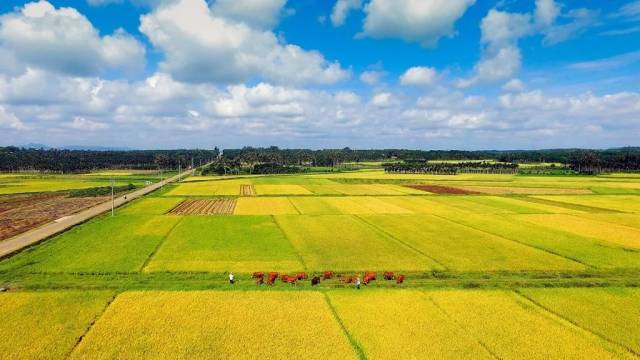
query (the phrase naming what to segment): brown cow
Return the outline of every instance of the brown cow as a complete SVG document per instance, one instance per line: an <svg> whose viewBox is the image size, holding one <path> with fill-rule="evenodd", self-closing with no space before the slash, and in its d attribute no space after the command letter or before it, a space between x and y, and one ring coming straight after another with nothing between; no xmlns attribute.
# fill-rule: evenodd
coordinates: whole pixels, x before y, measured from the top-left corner
<svg viewBox="0 0 640 360"><path fill-rule="evenodd" d="M402 284L404 282L405 276L403 275L399 275L396 280L397 285L398 284Z"/></svg>
<svg viewBox="0 0 640 360"><path fill-rule="evenodd" d="M290 284L295 285L298 279L296 278L298 277L291 276L287 276L287 282Z"/></svg>
<svg viewBox="0 0 640 360"><path fill-rule="evenodd" d="M332 279L334 275L334 272L332 271L325 271L323 274L324 280Z"/></svg>
<svg viewBox="0 0 640 360"><path fill-rule="evenodd" d="M314 276L311 281L311 285L314 286L319 284L320 282L320 277L318 276Z"/></svg>
<svg viewBox="0 0 640 360"><path fill-rule="evenodd" d="M262 285L264 283L264 279L263 277L260 277L256 278L256 284L258 285Z"/></svg>
<svg viewBox="0 0 640 360"><path fill-rule="evenodd" d="M345 276L344 274L341 278L342 281L348 284L355 282L356 277L354 276Z"/></svg>
<svg viewBox="0 0 640 360"><path fill-rule="evenodd" d="M256 279L260 279L264 278L264 273L262 272L255 272L252 274L252 278Z"/></svg>
<svg viewBox="0 0 640 360"><path fill-rule="evenodd" d="M290 277L288 276L290 275L288 275L284 274L286 275L281 275L281 277L280 277L282 282L288 282Z"/></svg>
<svg viewBox="0 0 640 360"><path fill-rule="evenodd" d="M308 279L308 276L306 272L300 272L296 274L296 276L297 280L304 280Z"/></svg>
<svg viewBox="0 0 640 360"><path fill-rule="evenodd" d="M371 277L369 275L365 275L363 279L363 283L366 285L368 285L370 281L372 281Z"/></svg>
<svg viewBox="0 0 640 360"><path fill-rule="evenodd" d="M376 272L365 272L364 277L368 277L371 280L376 280L377 276Z"/></svg>
<svg viewBox="0 0 640 360"><path fill-rule="evenodd" d="M387 280L392 280L396 277L395 276L393 272L385 272L384 275L384 279Z"/></svg>

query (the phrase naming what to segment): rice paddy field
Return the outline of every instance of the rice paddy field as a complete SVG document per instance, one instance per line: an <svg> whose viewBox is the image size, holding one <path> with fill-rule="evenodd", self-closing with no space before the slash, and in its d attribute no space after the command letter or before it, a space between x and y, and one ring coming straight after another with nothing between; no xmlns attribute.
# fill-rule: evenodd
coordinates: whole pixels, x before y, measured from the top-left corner
<svg viewBox="0 0 640 360"><path fill-rule="evenodd" d="M600 176L446 175L386 174L375 169L350 172L303 175L218 177L191 177L116 209L115 216L105 214L0 260L0 328L0 354L7 359L552 359L631 359L640 357L640 194L640 177L615 175ZM14 186L49 192L59 188L100 184L108 176L128 181L150 175L122 172L88 174L78 178L36 179L29 176L0 176L0 193ZM352 280L358 277L363 281L369 275L358 291ZM272 283L268 273L279 273Z"/></svg>

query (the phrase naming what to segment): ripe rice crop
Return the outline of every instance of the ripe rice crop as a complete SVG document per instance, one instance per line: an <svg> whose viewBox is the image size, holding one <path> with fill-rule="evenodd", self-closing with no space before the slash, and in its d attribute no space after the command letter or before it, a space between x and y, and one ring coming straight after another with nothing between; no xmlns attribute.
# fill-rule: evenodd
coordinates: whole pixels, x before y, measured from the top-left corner
<svg viewBox="0 0 640 360"><path fill-rule="evenodd" d="M166 216L125 215L112 217L100 217L85 224L81 225L36 246L28 249L0 263L0 270L20 268L25 271L36 272L123 272L138 271L157 246L174 226L180 221L180 217Z"/></svg>
<svg viewBox="0 0 640 360"><path fill-rule="evenodd" d="M91 188L96 187L109 186L111 182L92 179L66 178L53 178L35 179L16 178L12 179L10 178L0 184L0 195L25 193L46 192L60 191ZM126 181L122 182L116 182L116 186L127 185Z"/></svg>
<svg viewBox="0 0 640 360"><path fill-rule="evenodd" d="M441 194L456 194L460 195L467 194L473 194L477 192L475 192L456 187L447 186L439 185L429 185L426 184L422 185L406 185L407 187L423 191L428 193Z"/></svg>
<svg viewBox="0 0 640 360"><path fill-rule="evenodd" d="M401 196L397 197L384 197L385 202L393 204L417 214L432 214L436 215L453 214L457 216L462 216L471 212L449 205L447 205L446 201L439 202L433 201L436 197L430 197L422 196L424 197L410 196ZM447 197L449 200L451 197Z"/></svg>
<svg viewBox="0 0 640 360"><path fill-rule="evenodd" d="M561 202L565 202L571 204L575 204L600 208L616 210L626 212L640 212L640 196L626 195L586 195L584 196L535 196L538 198Z"/></svg>
<svg viewBox="0 0 640 360"><path fill-rule="evenodd" d="M234 214L237 215L270 215L293 214L299 214L299 213L287 197L266 197L262 198L256 197L244 197L242 198L238 198Z"/></svg>
<svg viewBox="0 0 640 360"><path fill-rule="evenodd" d="M217 182L211 181L207 181L205 182L195 182L181 183L177 185L172 189L165 194L171 196L211 196L215 195L218 187Z"/></svg>
<svg viewBox="0 0 640 360"><path fill-rule="evenodd" d="M566 257L597 268L633 268L640 267L640 253L628 251L620 247L595 239L578 235L565 231L548 228L542 224L536 224L524 221L517 216L484 215L469 214L464 216L450 217L449 219L458 223L511 240L522 243Z"/></svg>
<svg viewBox="0 0 640 360"><path fill-rule="evenodd" d="M326 201L327 197L291 197L289 199L299 212L304 215L322 215L339 214L343 214L340 210Z"/></svg>
<svg viewBox="0 0 640 360"><path fill-rule="evenodd" d="M521 213L525 214L548 213L582 213L582 211L567 208L558 206L550 205L528 201L525 201L523 197L483 196L475 196L471 197L465 197L466 200L496 208L502 209L504 213Z"/></svg>
<svg viewBox="0 0 640 360"><path fill-rule="evenodd" d="M475 340L442 313L421 291L370 291L366 293L357 293L342 291L331 291L327 293L338 315L351 335L360 345L368 358L379 359L406 358L443 359L460 359L464 358L491 359L491 355Z"/></svg>
<svg viewBox="0 0 640 360"><path fill-rule="evenodd" d="M117 211L120 214L132 214L155 215L160 215L169 211L184 200L183 198L161 197L148 197L136 201Z"/></svg>
<svg viewBox="0 0 640 360"><path fill-rule="evenodd" d="M298 185L254 185L255 190L257 195L312 195L311 191L308 190L302 186Z"/></svg>
<svg viewBox="0 0 640 360"><path fill-rule="evenodd" d="M330 205L338 209L342 214L406 214L411 213L411 211L386 201L384 198L368 197L327 197L323 199Z"/></svg>
<svg viewBox="0 0 640 360"><path fill-rule="evenodd" d="M299 261L292 246L270 216L235 216L233 217L186 217L175 228L167 238L147 266L144 271L201 271L222 272L231 271L236 272L275 271L297 271L305 269Z"/></svg>
<svg viewBox="0 0 640 360"><path fill-rule="evenodd" d="M499 358L542 359L585 359L585 354L594 359L613 359L631 357L629 353L618 347L551 314L527 300L511 292L480 290L458 290L456 291L431 291L426 293L448 316L472 336L482 343Z"/></svg>
<svg viewBox="0 0 640 360"><path fill-rule="evenodd" d="M66 357L92 320L98 316L112 295L110 292L90 292L60 291L58 292L20 292L0 293L0 333L2 337L0 344L0 354L3 359L61 359Z"/></svg>
<svg viewBox="0 0 640 360"><path fill-rule="evenodd" d="M636 289L612 288L569 288L565 289L560 288L556 289L526 289L520 290L523 294L554 313L567 319L581 327L593 332L613 342L624 346L638 354L640 354L640 316L640 290Z"/></svg>
<svg viewBox="0 0 640 360"><path fill-rule="evenodd" d="M151 358L156 359L233 359L240 358L263 359L358 359L357 354L333 317L329 308L322 295L314 292L133 292L120 295L83 339L71 355L71 359Z"/></svg>
<svg viewBox="0 0 640 360"><path fill-rule="evenodd" d="M570 215L556 214L550 215L519 215L518 218L537 224L554 229L568 232L583 236L597 239L631 249L640 249L640 230L635 228L583 218Z"/></svg>
<svg viewBox="0 0 640 360"><path fill-rule="evenodd" d="M625 213L615 214L604 214L600 213L596 214L592 213L585 213L583 214L579 214L579 217L586 218L598 221L612 223L619 225L623 225L640 229L640 214L629 214Z"/></svg>
<svg viewBox="0 0 640 360"><path fill-rule="evenodd" d="M308 269L312 271L320 271L328 269L339 271L364 270L391 270L395 269L412 270L422 270L441 269L442 267L426 257L401 244L384 234L376 230L357 218L347 215L321 215L315 216L300 215L296 216L276 216L276 221L303 259Z"/></svg>
<svg viewBox="0 0 640 360"><path fill-rule="evenodd" d="M233 213L236 203L235 199L211 199L209 200L186 200L179 204L179 205L172 209L170 213L176 215L228 215Z"/></svg>
<svg viewBox="0 0 640 360"><path fill-rule="evenodd" d="M400 240L419 250L450 269L467 271L506 270L549 270L553 269L574 270L583 270L585 266L558 256L493 235L445 220L438 217L427 215L392 216L386 215L371 215L362 217L369 223L382 229L395 238Z"/></svg>
<svg viewBox="0 0 640 360"><path fill-rule="evenodd" d="M460 186L460 188L471 192L487 194L563 194L592 194L592 191L588 189L571 189L555 188L533 187L510 187L502 186L498 187L476 186Z"/></svg>

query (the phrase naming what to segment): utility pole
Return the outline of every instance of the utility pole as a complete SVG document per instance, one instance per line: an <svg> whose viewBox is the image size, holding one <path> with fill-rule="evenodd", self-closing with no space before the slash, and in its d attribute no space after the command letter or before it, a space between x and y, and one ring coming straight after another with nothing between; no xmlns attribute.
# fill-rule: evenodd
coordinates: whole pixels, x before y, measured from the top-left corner
<svg viewBox="0 0 640 360"><path fill-rule="evenodd" d="M179 169L178 178L178 182L182 181L181 180L181 164L179 161Z"/></svg>
<svg viewBox="0 0 640 360"><path fill-rule="evenodd" d="M112 204L111 215L113 218L114 214L114 209L115 205L114 196L114 181L112 177L111 182L111 192Z"/></svg>

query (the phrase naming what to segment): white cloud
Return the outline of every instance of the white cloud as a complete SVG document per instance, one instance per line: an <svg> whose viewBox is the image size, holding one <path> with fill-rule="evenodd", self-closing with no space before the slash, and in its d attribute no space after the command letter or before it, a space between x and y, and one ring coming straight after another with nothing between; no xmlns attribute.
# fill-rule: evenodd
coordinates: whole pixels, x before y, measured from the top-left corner
<svg viewBox="0 0 640 360"><path fill-rule="evenodd" d="M521 92L526 90L526 87L524 83L519 79L512 79L503 86L502 89L507 92Z"/></svg>
<svg viewBox="0 0 640 360"><path fill-rule="evenodd" d="M228 118L238 117L261 116L296 117L304 115L303 101L307 99L309 95L306 91L274 86L262 83L254 87L248 87L244 85L239 85L228 87L228 94L212 102L208 108L213 115Z"/></svg>
<svg viewBox="0 0 640 360"><path fill-rule="evenodd" d="M71 128L76 130L91 131L103 130L108 128L108 125L100 122L89 120L83 117L75 117L73 121L66 125Z"/></svg>
<svg viewBox="0 0 640 360"><path fill-rule="evenodd" d="M381 92L383 93L378 93L373 96L370 101L372 105L378 108L386 108L390 107L394 105L395 101L393 94L392 94L388 92Z"/></svg>
<svg viewBox="0 0 640 360"><path fill-rule="evenodd" d="M436 81L437 76L437 72L434 68L428 67L410 67L406 72L401 75L400 79L400 83L403 85L428 86L433 85Z"/></svg>
<svg viewBox="0 0 640 360"><path fill-rule="evenodd" d="M6 128L10 129L19 130L24 129L25 127L21 120L14 114L7 111L4 107L0 105L0 128Z"/></svg>
<svg viewBox="0 0 640 360"><path fill-rule="evenodd" d="M216 0L212 6L211 9L215 14L228 19L236 20L260 29L271 29L278 23L282 9L288 0Z"/></svg>
<svg viewBox="0 0 640 360"><path fill-rule="evenodd" d="M535 20L537 25L543 27L548 27L552 25L560 14L560 7L556 4L554 0L536 0Z"/></svg>
<svg viewBox="0 0 640 360"><path fill-rule="evenodd" d="M334 96L335 101L339 104L348 106L355 105L359 104L361 100L359 96L355 93L350 91L338 91Z"/></svg>
<svg viewBox="0 0 640 360"><path fill-rule="evenodd" d="M350 11L360 9L362 6L362 0L337 0L333 8L332 13L330 17L332 24L337 27L343 25Z"/></svg>
<svg viewBox="0 0 640 360"><path fill-rule="evenodd" d="M319 52L302 50L299 46L282 43L272 32L256 30L242 23L232 22L211 12L205 0L182 0L159 8L141 18L140 30L147 35L155 47L164 53L165 59L159 66L161 71L171 74L176 80L198 83L210 82L219 83L235 83L259 78L278 83L297 84L309 83L332 84L348 78L349 73L340 67L339 63L330 63Z"/></svg>
<svg viewBox="0 0 640 360"><path fill-rule="evenodd" d="M434 47L440 38L453 36L455 34L454 25L457 20L462 17L468 8L475 3L475 0L371 0L364 8L366 15L362 35L374 38L396 38L411 42L416 42L426 47Z"/></svg>
<svg viewBox="0 0 640 360"><path fill-rule="evenodd" d="M519 70L521 66L521 56L519 48L515 46L509 46L507 47L499 48L496 53L491 56L487 56L474 66L474 71L475 75L468 79L462 79L458 80L456 86L464 88L481 83L491 83L506 80L512 78Z"/></svg>
<svg viewBox="0 0 640 360"><path fill-rule="evenodd" d="M379 84L384 76L386 75L385 72L377 70L369 70L361 73L359 79L363 82L371 86Z"/></svg>
<svg viewBox="0 0 640 360"><path fill-rule="evenodd" d="M10 52L20 64L52 71L80 76L89 76L98 74L108 69L122 69L128 71L142 70L145 63L145 51L144 46L123 30L118 30L112 35L101 37L88 19L73 8L56 8L47 1L42 1L27 4L13 12L0 16L0 41L4 50Z"/></svg>

